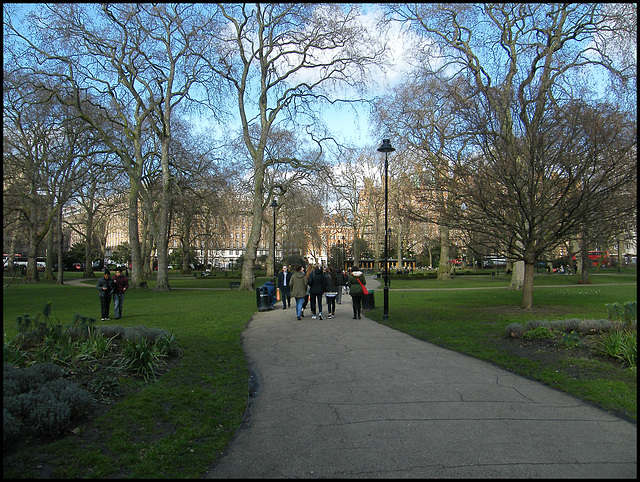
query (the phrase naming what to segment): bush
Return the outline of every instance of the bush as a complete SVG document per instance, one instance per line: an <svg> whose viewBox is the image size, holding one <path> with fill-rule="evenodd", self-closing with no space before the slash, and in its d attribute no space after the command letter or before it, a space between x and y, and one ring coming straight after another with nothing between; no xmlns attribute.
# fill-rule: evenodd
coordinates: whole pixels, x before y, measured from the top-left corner
<svg viewBox="0 0 640 482"><path fill-rule="evenodd" d="M632 369L637 369L637 331L612 331L603 337L598 346L598 351L603 354L610 357L619 359Z"/></svg>
<svg viewBox="0 0 640 482"><path fill-rule="evenodd" d="M505 332L505 336L508 337L518 338L522 337L522 336L524 332L524 327L519 323L511 323L506 327Z"/></svg>
<svg viewBox="0 0 640 482"><path fill-rule="evenodd" d="M93 399L89 393L74 382L61 378L64 373L61 368L50 364L35 365L27 368L16 368L4 363L3 370L3 393L5 440L15 437L23 426L31 428L42 434L49 435L57 435L69 427L73 419L85 413L93 405Z"/></svg>
<svg viewBox="0 0 640 482"><path fill-rule="evenodd" d="M554 338L554 333L551 329L546 326L538 326L526 332L522 336L522 338L529 340L547 338Z"/></svg>
<svg viewBox="0 0 640 482"><path fill-rule="evenodd" d="M123 339L123 348L122 359L120 363L121 370L126 371L130 371L141 376L146 380L152 379L156 377L155 370L159 362L162 355L157 352L155 345L151 340L141 337Z"/></svg>

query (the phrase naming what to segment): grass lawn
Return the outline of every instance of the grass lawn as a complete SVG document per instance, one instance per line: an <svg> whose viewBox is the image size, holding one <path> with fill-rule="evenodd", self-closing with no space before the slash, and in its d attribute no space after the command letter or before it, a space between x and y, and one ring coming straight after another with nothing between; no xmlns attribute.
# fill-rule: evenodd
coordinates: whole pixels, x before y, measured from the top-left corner
<svg viewBox="0 0 640 482"><path fill-rule="evenodd" d="M173 288L220 288L203 290L175 289L168 293L134 290L126 294L122 319L97 323L127 326L145 325L173 331L186 352L178 365L159 379L121 401L78 434L18 454L10 466L4 465L4 477L37 478L193 478L202 477L226 446L240 425L247 404L249 372L241 344L241 332L256 310L256 293L228 289L229 278L219 277L206 278L171 275L170 284ZM527 356L518 356L504 346L504 328L512 322L526 323L528 319L605 318L605 303L637 300L636 275L603 274L591 276L592 285L576 285L576 276L536 276L533 311L519 310L521 293L505 290L509 280L503 276L459 276L448 282L433 280L392 280L388 326L448 348L493 362L573 394L609 410L636 418L636 373L604 360L572 357L570 350L553 356L553 363ZM100 318L100 308L97 291L91 287L57 286L52 282L42 281L34 285L20 284L3 290L3 331L6 337L16 334L16 318L28 310L33 317L40 312L47 301L52 301L52 319L67 324L75 313ZM365 314L382 323L382 290L376 289L376 309ZM569 366L579 366L582 376L570 376ZM436 290L440 288L481 288L493 289ZM265 281L259 277L256 287Z"/></svg>

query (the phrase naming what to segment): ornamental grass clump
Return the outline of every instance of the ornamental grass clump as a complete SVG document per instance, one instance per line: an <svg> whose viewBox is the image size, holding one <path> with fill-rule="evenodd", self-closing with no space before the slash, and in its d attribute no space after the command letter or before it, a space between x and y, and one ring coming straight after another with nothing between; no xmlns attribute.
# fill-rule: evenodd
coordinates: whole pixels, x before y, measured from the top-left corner
<svg viewBox="0 0 640 482"><path fill-rule="evenodd" d="M618 331L611 331L604 336L598 345L598 351L607 356L621 360L627 366L633 370L637 370L637 331L624 330Z"/></svg>

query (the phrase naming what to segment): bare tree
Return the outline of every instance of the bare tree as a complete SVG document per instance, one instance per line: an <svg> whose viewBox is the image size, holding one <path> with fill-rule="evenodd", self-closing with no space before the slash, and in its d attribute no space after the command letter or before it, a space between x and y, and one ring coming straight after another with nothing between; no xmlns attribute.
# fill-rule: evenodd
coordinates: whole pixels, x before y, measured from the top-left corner
<svg viewBox="0 0 640 482"><path fill-rule="evenodd" d="M628 27L636 22L623 22L619 10L600 4L424 4L390 6L393 15L423 35L429 46L424 49L422 76L437 78L453 87L450 97L468 134L468 155L456 157L456 169L460 182L450 193L447 214L449 224L492 236L506 247L507 255L526 263L521 308L531 308L534 262L541 253L577 232L577 213L602 208L612 194L611 181L601 174L608 169L615 173L617 189L632 181L629 175L627 154L636 140L627 131L636 121L622 121L607 109L604 118L615 132L598 133L608 146L616 139L616 159L599 151L579 133L588 130L584 122L587 106L576 106L576 98L596 106L598 98L613 93L632 95L635 90L635 63L613 51L617 38L635 39L635 32ZM598 75L607 77L616 88L603 93L588 87L588 81ZM635 5L625 9L629 16L637 16ZM610 103L621 98L609 96ZM570 120L562 119L567 115L575 116ZM563 135L576 136L568 140Z"/></svg>
<svg viewBox="0 0 640 482"><path fill-rule="evenodd" d="M284 131L298 123L297 131L306 133L313 142L321 142L321 137L313 137L313 131L317 131L318 117L316 108L323 102L340 100L331 89L341 85L357 87L366 74L366 68L379 62L381 50L373 48L374 43L366 29L358 22L356 7L336 4L262 4L246 5L216 4L215 18L221 23L211 30L221 47L215 56L210 56L210 66L217 77L224 79L235 102L241 125L243 142L252 163L252 182L251 231L247 243L241 288L247 290L254 289L253 267L262 228L263 214L272 198L265 185L265 173L270 159L265 155L271 130L279 123Z"/></svg>
<svg viewBox="0 0 640 482"><path fill-rule="evenodd" d="M61 190L60 185L68 182L72 172L77 169L74 157L66 153L75 149L64 136L65 124L70 121L61 111L59 105L46 90L38 88L32 80L10 72L4 79L3 125L4 129L3 143L4 151L3 201L19 214L28 234L28 253L27 280L35 282L39 279L36 261L38 248L51 228L59 205L67 201L67 196Z"/></svg>
<svg viewBox="0 0 640 482"><path fill-rule="evenodd" d="M170 290L167 274L167 250L171 185L170 144L172 133L172 119L178 106L189 97L190 88L201 78L202 54L210 48L209 20L200 13L201 6L181 4L104 4L100 5L59 4L43 6L42 12L34 15L34 27L40 34L38 42L24 35L10 23L4 22L10 31L27 43L34 62L25 62L24 69L58 77L68 87L68 95L59 97L62 102L72 102L80 111L83 119L99 132L103 140L122 160L122 167L129 173L131 185L129 227L133 266L132 287L145 287L138 233L138 197L140 193L146 206L158 253L157 291ZM159 191L157 198L150 198L142 183L145 160L145 132L153 132L157 145L147 152L156 158L160 166ZM103 124L106 117L121 136L133 144L133 154L129 153ZM102 119L95 116L100 111ZM40 69L43 64L49 69Z"/></svg>

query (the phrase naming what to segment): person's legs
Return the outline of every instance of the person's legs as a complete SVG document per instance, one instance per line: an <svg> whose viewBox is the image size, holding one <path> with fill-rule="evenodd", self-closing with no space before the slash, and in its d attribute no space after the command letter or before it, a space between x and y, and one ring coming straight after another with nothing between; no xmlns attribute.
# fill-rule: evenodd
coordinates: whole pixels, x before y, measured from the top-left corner
<svg viewBox="0 0 640 482"><path fill-rule="evenodd" d="M291 307L291 299L290 286L286 286L285 288L284 286L283 303L284 303L285 298L287 303L287 307Z"/></svg>
<svg viewBox="0 0 640 482"><path fill-rule="evenodd" d="M341 304L342 296L342 292L343 288L342 286L338 286L337 294L336 298L336 302L339 304Z"/></svg>
<svg viewBox="0 0 640 482"><path fill-rule="evenodd" d="M321 294L317 294L316 297L318 309L318 315L322 320L322 299L323 295Z"/></svg>
<svg viewBox="0 0 640 482"><path fill-rule="evenodd" d="M305 298L295 298L296 311L297 319L301 319L302 309Z"/></svg>
<svg viewBox="0 0 640 482"><path fill-rule="evenodd" d="M327 296L326 299L327 305L327 309L329 318L332 318L335 314L335 303L336 297L332 296Z"/></svg>
<svg viewBox="0 0 640 482"><path fill-rule="evenodd" d="M117 319L121 318L122 314L122 306L123 302L124 294L120 294L114 293L113 297L114 301L114 318Z"/></svg>
<svg viewBox="0 0 640 482"><path fill-rule="evenodd" d="M109 313L110 297L109 297L105 295L100 297L101 307L101 319L105 319L109 318Z"/></svg>
<svg viewBox="0 0 640 482"><path fill-rule="evenodd" d="M317 299L316 295L312 293L310 296L310 302L311 308L312 318L316 316L316 303Z"/></svg>
<svg viewBox="0 0 640 482"><path fill-rule="evenodd" d="M360 318L361 304L361 296L358 296L352 295L354 319L359 318Z"/></svg>

